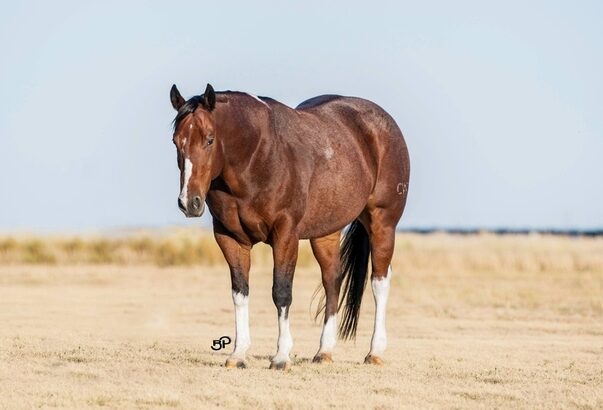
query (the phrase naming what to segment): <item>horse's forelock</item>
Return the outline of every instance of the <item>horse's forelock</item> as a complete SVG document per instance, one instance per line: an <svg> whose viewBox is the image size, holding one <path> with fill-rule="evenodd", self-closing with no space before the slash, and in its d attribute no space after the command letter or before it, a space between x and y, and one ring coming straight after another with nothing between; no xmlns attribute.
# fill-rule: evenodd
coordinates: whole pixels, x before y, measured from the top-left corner
<svg viewBox="0 0 603 410"><path fill-rule="evenodd" d="M194 112L199 106L203 106L203 100L202 96L195 96L190 99L183 104L178 111L177 115L173 121L174 130L176 130L181 122L183 121L185 117Z"/></svg>

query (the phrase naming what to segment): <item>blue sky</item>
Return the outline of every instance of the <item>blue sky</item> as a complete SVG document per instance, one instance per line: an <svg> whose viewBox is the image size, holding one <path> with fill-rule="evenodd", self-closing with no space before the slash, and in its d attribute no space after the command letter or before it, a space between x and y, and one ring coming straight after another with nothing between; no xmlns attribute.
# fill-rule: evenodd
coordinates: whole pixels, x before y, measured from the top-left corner
<svg viewBox="0 0 603 410"><path fill-rule="evenodd" d="M405 135L410 150L412 174L408 206L400 226L580 228L603 227L603 3L538 1L378 2L185 2L118 1L95 2L23 2L3 2L0 8L0 231L72 231L122 227L208 224L208 220L185 220L176 205L179 180L170 124L174 114L168 99L170 85L175 82L185 96L200 94L208 81L218 90L239 90L272 97L292 106L312 96L327 93L361 96L377 102L393 115Z"/></svg>

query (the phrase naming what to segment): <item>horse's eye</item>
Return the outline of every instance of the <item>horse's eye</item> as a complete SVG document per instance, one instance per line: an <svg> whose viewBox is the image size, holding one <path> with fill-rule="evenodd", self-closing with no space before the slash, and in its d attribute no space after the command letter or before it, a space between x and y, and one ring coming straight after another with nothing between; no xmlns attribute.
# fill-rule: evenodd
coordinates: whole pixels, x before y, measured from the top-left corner
<svg viewBox="0 0 603 410"><path fill-rule="evenodd" d="M214 137L212 136L208 136L207 143L206 143L208 146L212 144L214 141Z"/></svg>

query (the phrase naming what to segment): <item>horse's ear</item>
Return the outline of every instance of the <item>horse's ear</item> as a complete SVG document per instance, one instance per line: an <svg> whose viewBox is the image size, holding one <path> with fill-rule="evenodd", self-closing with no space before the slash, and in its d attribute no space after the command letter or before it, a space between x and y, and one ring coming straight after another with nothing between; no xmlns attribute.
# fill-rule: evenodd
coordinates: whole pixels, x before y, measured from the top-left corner
<svg viewBox="0 0 603 410"><path fill-rule="evenodd" d="M205 107L210 111L211 111L215 108L216 100L216 95L214 90L212 86L208 83L205 91L203 96L204 102Z"/></svg>
<svg viewBox="0 0 603 410"><path fill-rule="evenodd" d="M175 84L171 87L170 96L171 103L173 107L177 112L185 102L184 98L182 97L177 88Z"/></svg>

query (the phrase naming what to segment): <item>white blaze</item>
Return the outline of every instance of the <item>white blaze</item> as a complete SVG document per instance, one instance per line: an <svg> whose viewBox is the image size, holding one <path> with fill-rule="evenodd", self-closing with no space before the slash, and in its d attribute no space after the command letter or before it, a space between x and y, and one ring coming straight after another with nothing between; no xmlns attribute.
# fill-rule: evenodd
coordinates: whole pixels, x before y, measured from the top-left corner
<svg viewBox="0 0 603 410"><path fill-rule="evenodd" d="M324 323L320 341L320 348L319 353L323 352L328 353L332 352L336 344L337 332L337 315L333 315L328 318L326 322Z"/></svg>
<svg viewBox="0 0 603 410"><path fill-rule="evenodd" d="M390 265L387 276L379 278L374 278L371 283L375 302L375 319L373 336L371 342L371 349L370 354L380 356L385 350L387 343L386 329L385 325L386 313L386 308L390 286L392 271Z"/></svg>
<svg viewBox="0 0 603 410"><path fill-rule="evenodd" d="M245 354L251 343L249 328L249 315L248 308L249 298L241 293L233 292L232 296L235 309L235 325L236 329L235 346L232 356L237 356L244 359Z"/></svg>
<svg viewBox="0 0 603 410"><path fill-rule="evenodd" d="M281 308L280 311L278 320L279 328L279 336L278 341L277 352L273 359L274 362L278 362L289 361L289 354L293 344L292 338L289 327L289 319L285 317L285 308Z"/></svg>
<svg viewBox="0 0 603 410"><path fill-rule="evenodd" d="M188 184L190 179L192 175L193 165L189 158L185 158L184 163L184 180L182 190L179 196L180 201L181 200L185 207L188 206Z"/></svg>

